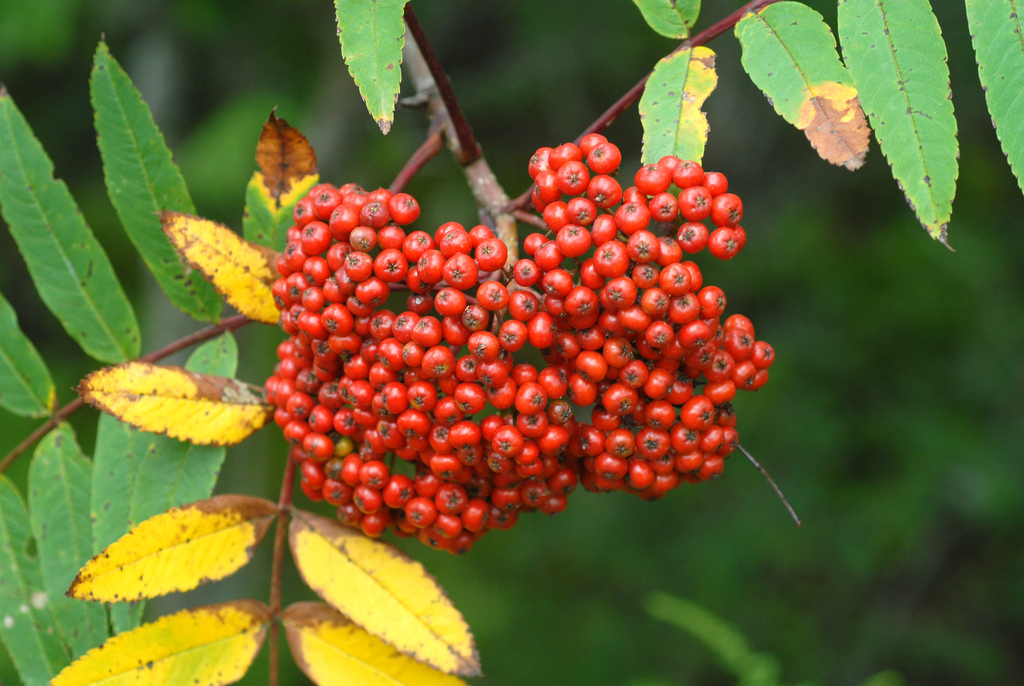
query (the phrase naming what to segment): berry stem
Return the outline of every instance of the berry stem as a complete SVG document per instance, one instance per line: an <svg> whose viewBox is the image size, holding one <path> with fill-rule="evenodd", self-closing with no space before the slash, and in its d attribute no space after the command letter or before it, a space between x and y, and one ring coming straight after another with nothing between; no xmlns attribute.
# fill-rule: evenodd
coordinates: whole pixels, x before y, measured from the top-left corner
<svg viewBox="0 0 1024 686"><path fill-rule="evenodd" d="M788 511L798 528L803 524L780 489L766 470L742 445L737 444L738 448L761 473L774 490Z"/></svg>
<svg viewBox="0 0 1024 686"><path fill-rule="evenodd" d="M669 54L674 54L682 50L703 45L734 27L747 13L755 12L780 0L752 0L745 5L699 33L683 41ZM649 72L604 112L575 139L576 144L587 134L600 132L607 128L623 112L640 99L649 78L653 72ZM505 207L505 212L527 207L531 198L532 186Z"/></svg>
<svg viewBox="0 0 1024 686"><path fill-rule="evenodd" d="M289 512L293 497L295 466L295 461L289 456L286 462L278 504L279 511L274 544L271 574L270 609L273 620L270 628L269 645L269 686L278 686L279 678L279 637L280 623L279 618L282 602L282 589L284 554L286 548Z"/></svg>
<svg viewBox="0 0 1024 686"><path fill-rule="evenodd" d="M514 264L518 257L518 234L515 218L504 209L509 203L509 198L495 177L467 123L445 73L410 6L406 5L406 24L414 40L406 42L403 62L411 77L419 96L426 98L426 107L431 119L431 129L443 131L449 146L462 168L477 204L491 217L496 236L508 246L508 258L506 264ZM402 182L407 182L418 169L413 169L416 152L405 167L411 172Z"/></svg>
<svg viewBox="0 0 1024 686"><path fill-rule="evenodd" d="M431 132L402 168L388 189L393 194L401 192L412 178L431 160L444 148L444 138L441 130L437 129Z"/></svg>
<svg viewBox="0 0 1024 686"><path fill-rule="evenodd" d="M406 4L404 12L404 20L433 79L434 84L447 112L459 144L457 157L461 165L465 166L477 160L483 154L463 113L446 74L434 50L410 4Z"/></svg>
<svg viewBox="0 0 1024 686"><path fill-rule="evenodd" d="M226 332L235 330L253 321L244 315L240 314L223 319L220 323L210 326L181 338L164 347L137 359L143 362L157 362L190 346L204 341ZM7 454L0 463L0 473L4 472L18 457L55 427L60 422L76 412L83 404L83 399L78 397L61 407L45 422Z"/></svg>

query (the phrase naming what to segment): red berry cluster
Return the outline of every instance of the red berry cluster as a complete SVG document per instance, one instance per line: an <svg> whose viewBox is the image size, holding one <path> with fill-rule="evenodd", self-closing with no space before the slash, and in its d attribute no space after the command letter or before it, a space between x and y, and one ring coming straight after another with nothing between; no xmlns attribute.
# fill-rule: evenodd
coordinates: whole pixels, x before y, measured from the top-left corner
<svg viewBox="0 0 1024 686"><path fill-rule="evenodd" d="M288 339L278 347L279 362L265 385L309 498L335 504L340 520L376 537L389 528L440 549L464 553L487 530L511 528L522 510L560 513L578 482L595 491L625 490L656 499L680 483L716 477L738 439L730 402L738 388L753 390L765 384L774 353L767 343L756 341L749 319L735 314L720 324L726 298L720 288L704 285L697 265L681 258L706 247L718 257L731 258L744 246L740 198L726 192L726 178L670 156L637 172L635 186L623 191L612 176L621 161L618 149L600 136L588 136L580 144L540 149L530 162L535 202L551 235L531 234L524 243L528 257L505 269L509 249L488 227L445 223L432 234L404 229L420 215L414 198L382 189L368 193L357 186L317 185L297 204L273 292ZM548 365L541 369L513 357L536 348ZM717 227L710 234L703 221L709 217Z"/></svg>

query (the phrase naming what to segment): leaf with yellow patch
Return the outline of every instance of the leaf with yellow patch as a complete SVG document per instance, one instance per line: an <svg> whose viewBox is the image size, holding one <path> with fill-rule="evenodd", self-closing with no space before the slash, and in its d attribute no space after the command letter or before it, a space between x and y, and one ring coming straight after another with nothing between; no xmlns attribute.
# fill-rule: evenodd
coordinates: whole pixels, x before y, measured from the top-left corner
<svg viewBox="0 0 1024 686"><path fill-rule="evenodd" d="M305 582L323 599L372 634L381 638L401 652L450 674L473 676L480 675L479 659L468 625L437 583L418 562L410 559L395 547L370 538L333 520L296 510L290 526L290 546L297 566Z"/></svg>
<svg viewBox="0 0 1024 686"><path fill-rule="evenodd" d="M285 120L272 112L262 130L256 151L256 160L260 170L254 173L246 189L246 203L243 225L245 239L278 250L284 249L287 228L293 223L292 212L295 205L319 180L316 155L308 140Z"/></svg>
<svg viewBox="0 0 1024 686"><path fill-rule="evenodd" d="M382 683L415 686L455 686L466 683L455 677L443 673L397 652L378 638L360 628L332 608L321 603L306 602L290 605L282 614L287 640L295 661L305 674L319 686L375 686Z"/></svg>
<svg viewBox="0 0 1024 686"><path fill-rule="evenodd" d="M89 686L95 684L106 686L136 686L140 684L188 684L192 686L216 686L233 683L243 676L262 645L271 616L268 607L256 601L247 599L185 610L112 637L65 668L51 681L51 686Z"/></svg>
<svg viewBox="0 0 1024 686"><path fill-rule="evenodd" d="M248 563L278 512L277 506L268 500L242 495L220 495L184 507L172 509L142 522L89 561L79 572L67 593L72 598L110 602L132 601L190 590L202 584L224 578Z"/></svg>
<svg viewBox="0 0 1024 686"><path fill-rule="evenodd" d="M638 106L644 131L642 157L643 164L653 163L667 155L674 155L684 160L701 161L709 131L707 119L700 107L717 85L717 75L714 68L715 53L707 47L700 46L695 48L680 50L660 60L648 80Z"/></svg>
<svg viewBox="0 0 1024 686"><path fill-rule="evenodd" d="M216 222L191 215L175 212L163 212L160 216L163 229L182 256L195 268L202 272L224 298L241 313L257 321L273 324L278 322L279 314L271 292L271 287L276 277L275 267L278 253L265 247L244 240L229 228Z"/></svg>
<svg viewBox="0 0 1024 686"><path fill-rule="evenodd" d="M852 78L839 59L834 36L820 14L800 2L779 2L756 13L748 13L736 26L735 31L743 49L741 62L750 77L781 116L803 132L820 156L831 163L853 170L862 166L868 149L870 133Z"/></svg>
<svg viewBox="0 0 1024 686"><path fill-rule="evenodd" d="M261 390L235 379L190 372L179 367L163 366L140 362L129 362L96 371L84 378L77 389L86 402L113 415L137 428L202 445L230 445L238 443L263 426L272 415L273 408L266 404Z"/></svg>

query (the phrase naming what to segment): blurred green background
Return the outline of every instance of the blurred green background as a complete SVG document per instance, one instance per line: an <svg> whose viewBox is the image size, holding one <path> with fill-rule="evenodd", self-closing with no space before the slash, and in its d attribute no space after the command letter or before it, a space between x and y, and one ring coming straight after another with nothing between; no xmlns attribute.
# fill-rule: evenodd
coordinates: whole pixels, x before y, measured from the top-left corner
<svg viewBox="0 0 1024 686"><path fill-rule="evenodd" d="M487 684L733 684L735 680L700 641L644 613L644 598L656 590L691 599L741 630L755 650L775 653L787 683L858 684L882 669L895 669L911 684L1013 684L1024 674L1024 203L989 123L961 2L933 2L947 42L960 143L960 176L948 251L917 225L874 142L865 167L855 174L820 161L800 133L780 120L740 69L738 44L730 33L712 42L721 83L706 105L711 127L704 167L724 172L744 201L749 244L739 259L719 264L702 255L707 280L726 289L730 311L747 313L778 354L770 385L737 401L741 441L769 468L804 521L798 531L760 475L737 455L718 482L680 488L656 504L616 494L575 493L562 516L524 516L512 531L492 533L461 559L403 543L440 580L475 631ZM387 186L426 133L421 113L399 110L392 133L383 138L367 114L341 59L330 0L38 0L0 5L0 78L28 118L112 259L141 317L145 353L199 327L170 307L128 242L106 197L87 92L92 55L101 34L147 99L185 175L200 213L238 228L260 126L272 108L304 132L316 148L324 180ZM536 147L569 141L675 46L651 32L629 0L420 2L414 4L499 179L513 196L525 189L527 160ZM72 399L75 382L93 368L38 299L7 231L0 231L0 287L55 373L62 404ZM217 490L275 497L285 454L283 441L270 429L231 450ZM476 224L473 202L455 163L443 153L408 186L425 210L418 226L431 230L447 219ZM189 604L268 594L269 544L239 576L150 606L150 617ZM271 368L280 331L254 325L239 332L242 378L259 384ZM640 124L634 107L607 132L624 151L626 173L639 167ZM0 422L0 453L6 453L38 423L5 415ZM699 30L741 5L739 1L705 0ZM97 414L86 408L72 421L86 450L91 449ZM243 683L265 683L266 650ZM291 569L285 599L308 597ZM835 27L836 3L809 2ZM0 680L18 683L8 659L2 658ZM286 658L286 683L306 683ZM27 457L10 471L23 484Z"/></svg>

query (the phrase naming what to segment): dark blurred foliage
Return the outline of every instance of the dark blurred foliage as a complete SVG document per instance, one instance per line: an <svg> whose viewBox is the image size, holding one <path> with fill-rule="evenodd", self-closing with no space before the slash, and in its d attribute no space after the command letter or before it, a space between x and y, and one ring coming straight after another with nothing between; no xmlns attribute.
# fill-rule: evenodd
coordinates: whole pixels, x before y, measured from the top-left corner
<svg viewBox="0 0 1024 686"><path fill-rule="evenodd" d="M740 70L738 44L730 34L713 41L721 83L706 105L712 130L704 166L724 172L745 202L748 249L732 263L701 262L709 281L725 287L731 312L746 312L779 353L768 387L737 402L742 441L773 473L804 520L798 531L759 474L738 455L718 482L681 488L661 502L577 493L560 517L524 516L512 531L492 533L461 559L403 543L441 581L475 630L488 684L726 684L734 681L700 642L644 614L643 598L655 589L693 600L742 630L753 648L776 654L786 681L855 685L882 669L895 668L912 684L1012 684L1024 673L1024 363L1024 205L985 112L962 5L934 2L947 41L961 147L959 188L947 251L918 227L875 144L863 169L854 174L819 161L800 133L783 122ZM0 78L28 118L112 259L141 316L146 352L198 327L170 308L132 250L106 198L87 93L92 54L102 34L148 100L189 183L200 213L238 228L258 130L272 108L306 133L317 150L324 180L386 186L426 133L419 112L399 111L391 134L383 138L367 114L341 59L329 0L104 0L6 1L0 9ZM422 0L414 4L498 177L513 196L527 187L526 163L534 148L569 141L675 45L648 30L628 0L586 2ZM0 233L0 286L53 369L63 403L93 363L84 358L40 302L6 231ZM408 187L425 208L420 224L429 230L446 220L477 223L471 197L453 160L442 154ZM285 451L272 429L232 450L217 490L275 496ZM187 604L267 594L268 547L236 578L150 606L151 616ZM258 384L269 371L280 332L256 325L238 333L244 356L239 376ZM633 108L607 132L624 150L626 172L639 166L640 124ZM0 423L0 450L7 452L36 424L6 415ZM84 409L73 420L84 447L91 450L96 414ZM699 30L741 3L705 0ZM265 683L264 656L243 683ZM810 2L835 25L835 3ZM288 597L308 596L290 570ZM0 679L17 682L6 661ZM288 683L305 683L289 664ZM27 458L11 474L24 480Z"/></svg>

